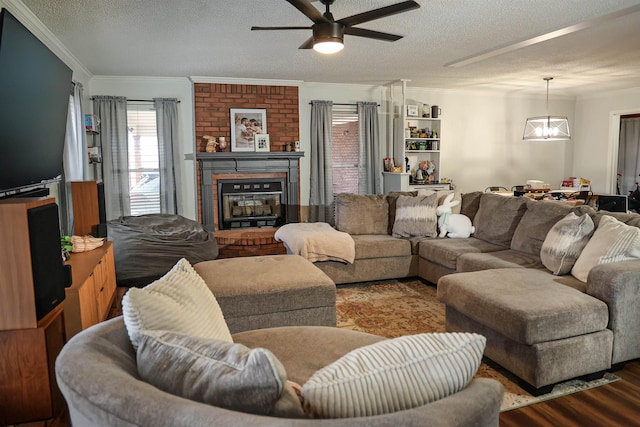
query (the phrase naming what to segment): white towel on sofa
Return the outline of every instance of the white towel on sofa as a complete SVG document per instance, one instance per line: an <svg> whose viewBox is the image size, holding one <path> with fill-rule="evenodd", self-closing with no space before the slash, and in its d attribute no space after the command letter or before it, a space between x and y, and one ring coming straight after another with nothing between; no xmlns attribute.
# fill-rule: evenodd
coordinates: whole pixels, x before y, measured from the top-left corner
<svg viewBox="0 0 640 427"><path fill-rule="evenodd" d="M293 223L287 224L279 228L275 234L275 239L283 242L289 254L295 254L300 255L312 262L321 261L337 261L352 264L355 258L355 244L352 238L348 233L337 231L328 224L321 222L314 223Z"/></svg>

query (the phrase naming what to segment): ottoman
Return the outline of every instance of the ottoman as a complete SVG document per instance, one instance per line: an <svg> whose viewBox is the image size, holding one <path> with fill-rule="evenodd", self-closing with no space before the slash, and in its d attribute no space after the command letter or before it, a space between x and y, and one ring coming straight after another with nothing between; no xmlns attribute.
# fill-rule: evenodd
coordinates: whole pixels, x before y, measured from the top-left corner
<svg viewBox="0 0 640 427"><path fill-rule="evenodd" d="M220 306L231 333L257 329L284 326L336 326L336 288L334 282L324 273L303 257L296 255L274 255L223 259L201 262L193 266L214 294Z"/></svg>
<svg viewBox="0 0 640 427"><path fill-rule="evenodd" d="M454 274L442 277L438 283L438 297L446 306L446 331L463 331L474 332L484 335L487 339L485 355L531 385L528 389L538 394L548 392L555 383L582 376L593 374L600 375L611 367L613 334L608 328L608 307L604 302L573 288L559 283L560 278L542 270L519 268L506 268Z"/></svg>

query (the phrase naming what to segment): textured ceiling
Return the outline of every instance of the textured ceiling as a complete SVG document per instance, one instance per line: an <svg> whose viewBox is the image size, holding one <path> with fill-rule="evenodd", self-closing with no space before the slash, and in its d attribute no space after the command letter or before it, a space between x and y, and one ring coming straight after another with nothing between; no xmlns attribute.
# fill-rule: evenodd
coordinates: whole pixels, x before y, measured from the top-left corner
<svg viewBox="0 0 640 427"><path fill-rule="evenodd" d="M310 30L251 32L250 26L307 26L311 22L285 0L21 0L94 75L149 76L201 76L301 80L311 82L382 84L399 79L410 79L408 85L435 88L499 89L511 92L544 91L543 76L555 76L551 87L555 94L577 95L596 91L640 87L640 0L418 0L420 9L363 24L363 28L403 35L403 39L393 43L346 36L344 51L328 57L299 47L311 34ZM445 65L583 23L586 28L555 38L456 67ZM401 0L336 0L331 9L336 19L396 3ZM313 5L323 7L317 0Z"/></svg>

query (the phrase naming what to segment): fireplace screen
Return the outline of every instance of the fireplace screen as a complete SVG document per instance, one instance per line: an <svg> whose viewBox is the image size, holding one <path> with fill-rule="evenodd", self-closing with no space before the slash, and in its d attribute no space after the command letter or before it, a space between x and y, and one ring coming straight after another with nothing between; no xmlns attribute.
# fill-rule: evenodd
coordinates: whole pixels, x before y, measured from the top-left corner
<svg viewBox="0 0 640 427"><path fill-rule="evenodd" d="M284 222L283 208L284 204L284 180L250 180L219 180L218 184L219 198L219 229L226 229L281 226Z"/></svg>

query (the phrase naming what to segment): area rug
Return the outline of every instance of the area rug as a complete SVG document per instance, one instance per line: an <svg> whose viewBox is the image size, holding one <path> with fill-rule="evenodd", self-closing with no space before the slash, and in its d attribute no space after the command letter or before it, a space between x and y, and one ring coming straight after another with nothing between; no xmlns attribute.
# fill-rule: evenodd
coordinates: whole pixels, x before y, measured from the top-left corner
<svg viewBox="0 0 640 427"><path fill-rule="evenodd" d="M437 300L435 287L414 279L393 280L371 283L366 283L337 287L337 327L365 332L391 338L412 334L435 332L445 332L445 314L444 305ZM507 411L617 381L619 377L608 373L601 379L591 381L573 380L556 385L550 393L535 397L518 386L516 377L492 362L484 360L475 377L492 378L502 383L505 388L505 397L500 411Z"/></svg>

